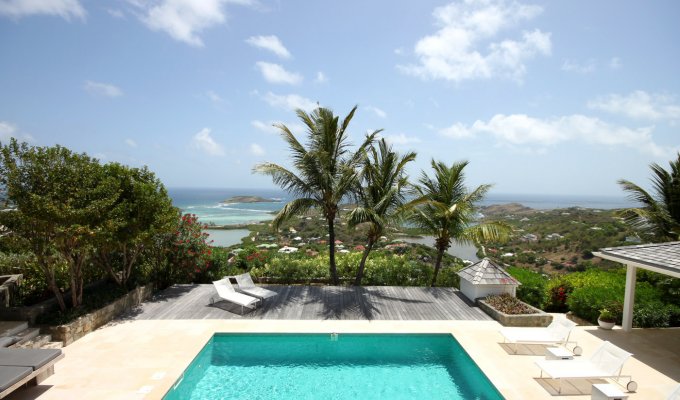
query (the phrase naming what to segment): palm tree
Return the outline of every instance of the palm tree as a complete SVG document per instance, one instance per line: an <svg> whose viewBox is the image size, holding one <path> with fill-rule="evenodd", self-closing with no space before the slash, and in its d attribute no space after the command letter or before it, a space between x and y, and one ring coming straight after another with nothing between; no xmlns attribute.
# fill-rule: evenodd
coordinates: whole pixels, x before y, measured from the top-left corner
<svg viewBox="0 0 680 400"><path fill-rule="evenodd" d="M657 241L680 240L680 152L678 158L669 163L670 168L669 172L654 162L650 167L653 173L652 184L654 193L650 194L639 186L627 180L618 180L624 191L628 192L631 200L641 203L643 207L622 210L621 214L628 223L644 235Z"/></svg>
<svg viewBox="0 0 680 400"><path fill-rule="evenodd" d="M300 143L285 124L275 124L282 136L289 146L295 172L274 163L262 163L254 167L254 172L271 176L274 183L297 198L286 204L273 220L274 229L278 229L282 223L295 215L299 215L314 207L320 208L328 224L330 271L332 283L338 285L338 279L335 258L335 237L334 222L339 210L338 205L343 198L349 195L359 177L358 168L365 157L365 150L373 141L379 130L368 135L356 152L350 152L347 133L347 128L357 108L356 105L342 121L329 109L319 107L309 114L300 109L296 110L297 115L307 128L307 141L306 146Z"/></svg>
<svg viewBox="0 0 680 400"><path fill-rule="evenodd" d="M362 179L357 189L358 206L349 214L349 226L354 227L361 224L368 226L367 241L355 279L355 285L361 285L365 264L368 256L374 245L384 233L385 229L391 224L397 221L401 213L400 209L404 202L403 190L408 183L404 170L407 163L413 161L416 157L416 153L410 152L402 156L392 150L387 144L384 138L378 142L378 147L371 146L368 152L368 157L363 160Z"/></svg>
<svg viewBox="0 0 680 400"><path fill-rule="evenodd" d="M481 185L472 191L468 192L464 185L464 168L468 165L467 161L455 163L450 167L444 163L432 160L431 165L435 174L433 179L423 171L418 183L415 187L416 198L406 206L414 210L409 218L415 225L435 236L435 247L437 251L432 286L434 286L441 266L441 262L444 254L454 240L460 243L478 243L486 241L496 241L506 239L510 231L510 227L504 223L498 222L476 223L478 212L477 203L481 201L492 185Z"/></svg>

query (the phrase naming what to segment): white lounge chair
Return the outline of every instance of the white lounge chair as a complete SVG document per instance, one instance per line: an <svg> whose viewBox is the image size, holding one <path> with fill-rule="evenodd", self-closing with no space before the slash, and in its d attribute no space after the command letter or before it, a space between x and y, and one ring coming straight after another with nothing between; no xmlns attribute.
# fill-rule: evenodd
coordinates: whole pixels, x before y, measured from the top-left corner
<svg viewBox="0 0 680 400"><path fill-rule="evenodd" d="M680 386L679 386L668 396L667 400L680 400Z"/></svg>
<svg viewBox="0 0 680 400"><path fill-rule="evenodd" d="M245 294L236 292L228 278L225 278L217 281L213 281L213 284L220 298L227 301L240 305L242 309L241 313L243 314L245 307L252 309L256 308L257 303L260 299ZM214 298L211 298L211 302L214 302Z"/></svg>
<svg viewBox="0 0 680 400"><path fill-rule="evenodd" d="M514 353L517 353L518 344L533 344L556 345L561 345L574 344L575 346L573 351L575 355L580 355L581 349L577 346L575 341L569 341L569 337L572 330L577 324L565 318L554 318L550 325L544 328L515 327L505 328L499 331L504 338L504 342L509 342L514 343Z"/></svg>
<svg viewBox="0 0 680 400"><path fill-rule="evenodd" d="M604 341L600 347L595 351L589 359L585 360L544 360L536 361L536 365L541 369L541 378L545 372L550 378L559 380L558 393L561 393L561 384L563 379L615 379L617 383L620 378L626 378L630 379L626 387L628 391L635 391L637 388L637 383L633 381L631 375L621 375L622 369L625 361L633 355L607 341Z"/></svg>
<svg viewBox="0 0 680 400"><path fill-rule="evenodd" d="M251 296L257 297L263 300L277 295L277 292L272 291L255 285L249 273L246 273L239 275L234 276L237 282L238 286L238 290L247 294Z"/></svg>

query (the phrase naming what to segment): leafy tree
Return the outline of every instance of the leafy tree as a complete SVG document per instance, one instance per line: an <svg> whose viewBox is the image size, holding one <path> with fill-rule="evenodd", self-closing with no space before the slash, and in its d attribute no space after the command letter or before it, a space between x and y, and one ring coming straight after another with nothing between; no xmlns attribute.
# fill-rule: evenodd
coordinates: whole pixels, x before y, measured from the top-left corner
<svg viewBox="0 0 680 400"><path fill-rule="evenodd" d="M275 124L290 149L294 171L273 163L262 163L254 167L254 172L271 176L274 183L297 197L285 205L273 220L274 229L278 229L282 223L295 215L299 215L314 207L320 208L328 224L329 246L329 267L332 284L339 284L335 256L335 233L334 224L339 211L338 205L344 197L348 196L359 178L358 168L365 156L365 150L373 141L379 131L374 132L366 137L364 141L354 153L349 149L347 128L357 108L356 105L342 121L331 109L319 107L309 114L299 108L296 113L307 128L307 145L302 145L285 124Z"/></svg>
<svg viewBox="0 0 680 400"><path fill-rule="evenodd" d="M62 311L66 308L62 293L55 280L55 267L64 260L68 265L72 307L78 307L82 302L85 269L92 251L93 239L97 230L102 228L103 218L114 205L116 199L114 183L104 175L101 164L84 154L76 154L61 146L47 147L31 147L12 138L9 144L0 147L0 182L6 189L9 202L15 207L14 211L1 213L2 223L10 229L12 233L24 239L35 255L50 288L53 292Z"/></svg>
<svg viewBox="0 0 680 400"><path fill-rule="evenodd" d="M653 173L652 180L654 194L651 194L639 186L629 181L622 179L618 181L624 191L628 192L630 199L641 204L642 208L625 209L621 213L626 222L636 229L643 235L655 241L665 241L678 240L680 236L680 152L677 159L669 163L670 167L668 171L655 163L649 165Z"/></svg>
<svg viewBox="0 0 680 400"><path fill-rule="evenodd" d="M103 226L96 234L96 259L118 285L125 286L134 271L134 267L142 251L150 245L157 235L172 232L179 215L178 210L174 208L162 183L146 168L132 168L116 163L109 163L104 166L105 175L112 180L117 193L117 199L114 206L107 214Z"/></svg>
<svg viewBox="0 0 680 400"><path fill-rule="evenodd" d="M404 201L403 190L408 184L404 169L406 164L416 159L416 153L410 152L402 156L392 150L392 147L387 145L385 139L380 139L377 147L372 145L368 151L368 157L363 160L362 179L357 188L358 206L349 214L349 226L368 225L367 240L355 279L355 285L361 285L362 279L367 258L374 245L384 233L386 228L397 221L402 214Z"/></svg>
<svg viewBox="0 0 680 400"><path fill-rule="evenodd" d="M445 163L432 160L431 165L434 171L434 178L429 177L424 170L415 188L416 198L406 206L414 211L409 218L417 226L433 235L437 252L432 283L434 287L441 266L441 262L444 254L454 240L460 243L478 243L488 241L502 241L506 239L511 229L507 224L500 222L492 222L477 223L478 208L477 203L481 201L492 186L483 184L468 192L464 185L464 168L468 165L467 161L455 163L449 167Z"/></svg>

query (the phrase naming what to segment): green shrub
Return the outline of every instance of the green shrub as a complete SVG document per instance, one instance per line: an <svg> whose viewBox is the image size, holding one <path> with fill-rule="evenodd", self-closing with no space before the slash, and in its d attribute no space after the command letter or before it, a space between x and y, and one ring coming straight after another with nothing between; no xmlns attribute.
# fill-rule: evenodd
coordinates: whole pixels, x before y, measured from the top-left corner
<svg viewBox="0 0 680 400"><path fill-rule="evenodd" d="M429 286L433 275L433 267L431 263L415 260L408 256L395 254L388 252L374 251L369 257L366 263L362 284L380 286ZM328 259L328 254L323 252L315 256L309 256L303 253L285 254L273 253L265 264L252 266L246 264L252 274L257 277L267 277L270 281L283 284L299 283L328 282L329 278ZM347 283L353 282L362 254L357 252L336 255L336 264L338 275L342 282ZM444 286L457 287L459 282L456 272L463 266L454 264L445 266L441 269L437 282L437 286Z"/></svg>
<svg viewBox="0 0 680 400"><path fill-rule="evenodd" d="M513 267L509 267L505 270L522 283L517 289L516 295L521 300L537 308L541 309L545 306L546 300L546 290L545 290L547 279L540 274L524 268Z"/></svg>
<svg viewBox="0 0 680 400"><path fill-rule="evenodd" d="M659 301L652 301L641 304L636 304L634 308L633 319L633 325L642 328L648 328L655 327L660 328L674 326L678 326L680 322L680 307L672 304L665 304Z"/></svg>

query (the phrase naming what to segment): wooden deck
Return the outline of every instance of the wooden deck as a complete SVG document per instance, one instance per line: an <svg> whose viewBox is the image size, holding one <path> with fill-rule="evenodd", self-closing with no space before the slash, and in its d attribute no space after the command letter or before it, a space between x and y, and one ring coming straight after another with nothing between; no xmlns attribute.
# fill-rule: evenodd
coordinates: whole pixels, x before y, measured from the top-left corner
<svg viewBox="0 0 680 400"><path fill-rule="evenodd" d="M472 304L455 288L393 287L288 286L270 285L264 286L279 294L267 300L255 310L245 309L245 313L241 316L241 307L232 303L221 301L212 285L175 285L157 295L123 318L136 320L155 319L266 319L300 320L491 320L482 310Z"/></svg>

